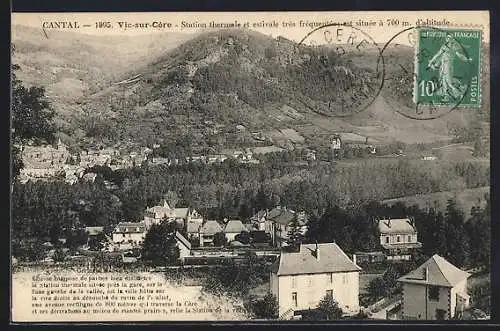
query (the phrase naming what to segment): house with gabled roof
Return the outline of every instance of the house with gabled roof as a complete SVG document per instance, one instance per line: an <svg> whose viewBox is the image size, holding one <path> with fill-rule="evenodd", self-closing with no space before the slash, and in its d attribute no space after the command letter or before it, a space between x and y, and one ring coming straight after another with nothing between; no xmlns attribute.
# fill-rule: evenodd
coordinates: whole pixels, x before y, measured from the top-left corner
<svg viewBox="0 0 500 331"><path fill-rule="evenodd" d="M321 243L319 244L301 244L298 251L290 252L281 252L280 257L271 267L270 286L270 292L274 294L278 300L280 316L289 315L300 315L302 310L315 309L322 298L330 293L337 302L345 314L355 314L359 312L359 273L361 269L354 261L350 259L336 243Z"/></svg>
<svg viewBox="0 0 500 331"><path fill-rule="evenodd" d="M288 235L291 229L291 225L294 220L297 220L301 233L304 234L307 232L307 215L303 212L297 212L284 206L278 206L271 210L260 211L250 219L256 224L256 229L263 230L270 235L273 246L279 247L283 247L287 245Z"/></svg>
<svg viewBox="0 0 500 331"><path fill-rule="evenodd" d="M226 224L224 228L224 232L228 241L234 241L236 236L237 235L241 233L242 231L246 231L249 232L247 227L239 220L229 220L227 224Z"/></svg>
<svg viewBox="0 0 500 331"><path fill-rule="evenodd" d="M394 219L389 218L387 219L378 220L378 230L380 238L380 244L386 255L388 261L410 260L412 251L423 246L418 240L418 234L414 219L409 217L410 218Z"/></svg>
<svg viewBox="0 0 500 331"><path fill-rule="evenodd" d="M211 246L213 246L213 242L215 234L220 232L224 232L221 226L217 221L213 220L208 220L202 224L199 231L200 247Z"/></svg>
<svg viewBox="0 0 500 331"><path fill-rule="evenodd" d="M119 222L116 226L112 234L112 239L114 243L124 247L129 247L139 246L143 243L147 230L145 224L142 222Z"/></svg>
<svg viewBox="0 0 500 331"><path fill-rule="evenodd" d="M458 268L439 255L435 254L423 264L397 280L403 286L403 295L401 315L401 319L420 320L441 320L452 319L466 309L469 305L469 296L467 293L467 280L470 276L469 273Z"/></svg>
<svg viewBox="0 0 500 331"><path fill-rule="evenodd" d="M175 208L170 206L166 200L167 199L162 199L159 204L159 205L147 208L145 212L144 218L144 222L149 229L153 224L159 224L162 220L167 219L171 221L175 221L181 225L185 230L190 220L197 220L201 222L203 219L202 217L195 209L187 207Z"/></svg>

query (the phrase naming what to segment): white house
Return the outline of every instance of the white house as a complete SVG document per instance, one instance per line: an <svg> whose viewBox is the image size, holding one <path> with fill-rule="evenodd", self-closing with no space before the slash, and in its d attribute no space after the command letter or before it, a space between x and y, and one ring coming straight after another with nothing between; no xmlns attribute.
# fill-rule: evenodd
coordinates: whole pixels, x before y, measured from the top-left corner
<svg viewBox="0 0 500 331"><path fill-rule="evenodd" d="M402 283L403 289L403 299L401 315L402 319L421 320L438 320L451 319L461 312L469 306L469 296L466 291L467 285L467 280L470 274L457 268L442 257L436 254L416 269L398 279L398 282Z"/></svg>
<svg viewBox="0 0 500 331"><path fill-rule="evenodd" d="M327 294L331 294L345 313L351 315L359 313L359 272L361 268L345 254L336 243L324 243L322 244L302 244L298 252L282 252L279 259L273 264L270 279L270 290L278 299L280 316L287 315L300 315L300 310L312 309L316 308L322 298Z"/></svg>
<svg viewBox="0 0 500 331"><path fill-rule="evenodd" d="M395 219L389 219L378 220L378 229L380 237L380 244L384 250L388 260L410 260L411 256L411 251L422 246L422 245L418 240L418 233L413 218Z"/></svg>
<svg viewBox="0 0 500 331"><path fill-rule="evenodd" d="M120 222L115 228L112 235L112 241L116 244L127 246L138 246L142 244L144 240L147 231L144 222Z"/></svg>
<svg viewBox="0 0 500 331"><path fill-rule="evenodd" d="M239 220L231 220L225 225L224 232L226 236L226 237L229 242L235 240L236 235L240 234L243 231L248 231L248 228Z"/></svg>

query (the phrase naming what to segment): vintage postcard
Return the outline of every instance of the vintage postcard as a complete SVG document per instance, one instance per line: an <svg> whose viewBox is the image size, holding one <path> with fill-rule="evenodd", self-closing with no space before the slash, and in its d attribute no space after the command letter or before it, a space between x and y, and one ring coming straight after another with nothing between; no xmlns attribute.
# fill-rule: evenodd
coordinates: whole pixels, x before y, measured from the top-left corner
<svg viewBox="0 0 500 331"><path fill-rule="evenodd" d="M11 31L12 84L11 117L11 322L256 321L389 320L488 320L491 314L490 87L490 32L488 11L348 11L344 12L223 12L13 13Z"/></svg>

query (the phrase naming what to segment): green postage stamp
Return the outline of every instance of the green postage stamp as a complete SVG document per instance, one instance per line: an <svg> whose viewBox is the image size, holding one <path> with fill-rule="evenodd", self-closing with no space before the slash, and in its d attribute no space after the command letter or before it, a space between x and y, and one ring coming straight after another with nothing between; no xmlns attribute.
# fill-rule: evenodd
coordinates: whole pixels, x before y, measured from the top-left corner
<svg viewBox="0 0 500 331"><path fill-rule="evenodd" d="M417 38L415 62L414 101L417 105L463 107L477 108L481 106L481 74L481 56L482 38L480 30L470 29L444 29L428 27L417 28Z"/></svg>

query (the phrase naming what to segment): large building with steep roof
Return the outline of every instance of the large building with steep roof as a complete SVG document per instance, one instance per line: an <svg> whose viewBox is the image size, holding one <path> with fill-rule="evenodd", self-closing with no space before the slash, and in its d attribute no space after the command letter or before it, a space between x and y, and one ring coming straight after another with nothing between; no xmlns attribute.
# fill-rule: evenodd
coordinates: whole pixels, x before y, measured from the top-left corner
<svg viewBox="0 0 500 331"><path fill-rule="evenodd" d="M167 199L162 199L159 204L159 205L147 208L145 212L144 218L144 222L149 229L153 224L158 224L165 219L171 221L175 221L181 225L182 225L185 230L191 220L201 223L203 218L195 209L186 207L179 208L175 207L171 207L166 200Z"/></svg>
<svg viewBox="0 0 500 331"><path fill-rule="evenodd" d="M320 301L326 294L331 294L345 314L351 315L359 312L359 273L361 269L356 263L348 257L336 243L322 243L320 244L301 244L298 252L282 252L278 260L273 264L270 279L270 290L278 299L280 316L291 315L298 315L304 310L317 308Z"/></svg>
<svg viewBox="0 0 500 331"><path fill-rule="evenodd" d="M470 274L458 268L442 257L436 254L414 270L399 278L398 281L403 285L403 301L401 315L401 319L422 320L441 320L452 319L466 309L469 305L469 296L467 293L467 280Z"/></svg>

